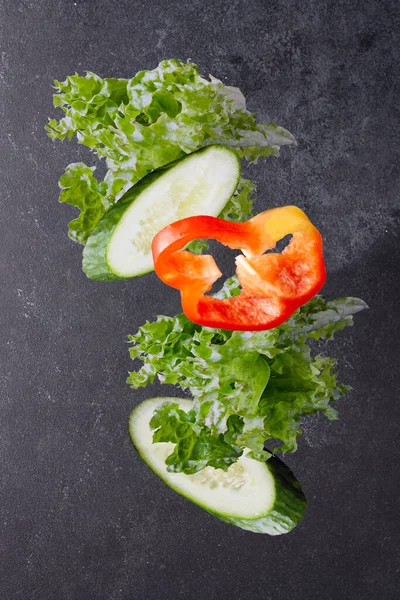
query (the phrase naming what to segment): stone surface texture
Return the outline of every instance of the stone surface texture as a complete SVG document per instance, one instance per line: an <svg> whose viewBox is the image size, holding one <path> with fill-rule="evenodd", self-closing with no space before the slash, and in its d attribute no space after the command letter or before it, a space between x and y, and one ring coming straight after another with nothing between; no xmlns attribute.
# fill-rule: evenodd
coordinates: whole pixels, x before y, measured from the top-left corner
<svg viewBox="0 0 400 600"><path fill-rule="evenodd" d="M187 0L0 0L0 281L0 382L0 597L4 600L255 600L395 600L399 598L400 464L399 339L400 246L399 77L399 4L397 0L308 0ZM328 275L327 296L359 295L371 308L357 318L353 329L342 333L326 350L338 358L341 378L354 389L339 404L341 420L330 423L320 417L307 421L298 452L285 458L301 480L310 503L305 521L290 535L274 538L248 533L218 521L164 486L135 454L126 432L129 410L155 390L130 391L124 381L131 366L125 338L147 319L180 311L177 295L151 275L139 279L108 284L89 281L80 270L81 248L67 239L66 228L73 209L57 204L59 176L68 162L95 161L90 152L74 143L49 142L43 129L48 117L57 114L52 107L52 81L86 69L104 76L127 77L170 57L193 60L202 70L242 89L253 113L287 127L297 138L299 147L283 149L280 159L268 159L247 170L258 184L258 209L294 203L305 209L324 234Z"/></svg>

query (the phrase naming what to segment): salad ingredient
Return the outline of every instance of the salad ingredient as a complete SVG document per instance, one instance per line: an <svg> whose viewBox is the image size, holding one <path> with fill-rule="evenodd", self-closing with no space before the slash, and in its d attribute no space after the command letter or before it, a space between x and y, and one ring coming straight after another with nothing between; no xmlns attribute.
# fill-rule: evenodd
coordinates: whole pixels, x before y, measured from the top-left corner
<svg viewBox="0 0 400 600"><path fill-rule="evenodd" d="M170 487L212 514L229 523L250 531L275 535L287 533L302 520L307 504L299 483L288 468L278 459L274 457L266 461L258 461L243 455L226 470L209 466L199 472L190 475L168 471L165 460L174 448L174 444L169 441L160 440L153 443L153 436L151 430L154 410L161 410L166 402L173 405L184 414L192 410L192 402L184 399L170 398L153 398L143 402L130 414L129 429L131 440L141 457L158 476Z"/></svg>
<svg viewBox="0 0 400 600"><path fill-rule="evenodd" d="M55 81L54 106L62 110L65 115L59 120L51 119L46 127L49 138L62 140L76 138L79 143L89 147L100 159L105 158L107 171L102 183L95 178L94 169L81 163L69 165L60 180L61 193L60 200L69 203L83 211L83 216L70 223L69 236L75 241L84 243L109 207L119 201L130 188L149 173L198 149L215 144L233 147L239 156L253 163L261 156L278 155L281 146L295 143L293 136L286 130L274 124L258 124L253 114L246 110L245 98L238 88L227 86L211 75L209 80L201 75L196 65L173 59L162 61L155 69L140 71L131 79L102 78L90 71L83 76L77 74L67 77L64 82Z"/></svg>
<svg viewBox="0 0 400 600"><path fill-rule="evenodd" d="M251 180L241 177L238 185L234 194L218 217L229 221L238 222L246 221L251 218L254 214L253 206L255 202L256 185ZM190 243L187 248L193 253L197 254L201 254L208 249L208 240L197 238Z"/></svg>
<svg viewBox="0 0 400 600"><path fill-rule="evenodd" d="M165 283L180 290L183 311L188 318L196 323L210 327L220 327L226 330L245 330L250 331L271 329L284 322L303 304L313 297L323 286L326 276L322 248L322 236L298 207L288 206L268 210L243 223L231 223L214 217L202 216L185 218L169 225L157 233L152 244L155 272ZM242 288L239 295L225 300L204 295L222 274L211 255L196 256L182 249L191 241L199 237L215 239L232 249L241 249L243 253L236 257L237 275ZM275 248L277 242L289 234L293 235L289 244L281 253L264 253Z"/></svg>
<svg viewBox="0 0 400 600"><path fill-rule="evenodd" d="M94 175L95 167L89 167L82 163L71 163L66 169L59 182L61 190L60 197L60 202L68 203L76 207L81 211L78 217L69 223L69 237L73 240L80 243L85 244L89 234L88 232L97 224L103 215L113 204L106 192L106 186L105 182L98 182Z"/></svg>
<svg viewBox="0 0 400 600"><path fill-rule="evenodd" d="M195 65L173 59L162 61L156 69L138 72L132 79L102 78L90 72L55 82L54 105L65 113L59 121L52 118L46 128L50 139L76 139L106 163L104 180L95 176L95 167L80 163L69 164L59 182L61 200L79 209L80 213L69 225L70 238L85 245L82 265L89 278L103 280L133 277L153 269L153 253L158 274L165 282L181 290L184 313L175 317L159 316L128 338L131 357L144 365L129 375L128 382L135 389L158 381L176 386L191 394L194 401L172 398L155 398L145 401L132 412L129 427L132 442L148 465L171 487L221 519L247 530L275 535L288 532L302 519L307 504L303 493L292 473L273 453L295 451L303 417L320 411L330 420L338 417L333 405L348 388L337 381L334 359L312 352L310 342L330 340L336 332L353 323L353 315L367 306L356 297L328 301L316 294L325 279L321 236L300 210L292 206L253 216L255 184L240 177L240 158L255 163L261 156L277 156L281 146L297 143L288 131L274 124L260 124L248 110L242 92L212 77L204 78ZM204 296L221 274L211 256L200 256L208 247L209 236L243 252L237 259L237 276L226 281L222 289L212 297ZM279 254L265 253L289 234L292 242Z"/></svg>
<svg viewBox="0 0 400 600"><path fill-rule="evenodd" d="M153 270L153 260L151 250L152 239L159 230L180 218L198 214L211 215L219 215L224 209L236 190L240 177L240 162L235 152L223 146L208 146L148 175L126 193L123 198L104 215L88 239L83 252L83 271L92 279L106 280L138 276Z"/></svg>
<svg viewBox="0 0 400 600"><path fill-rule="evenodd" d="M250 450L250 457L265 461L264 442L272 451L293 452L297 447L297 437L301 435L301 422L304 417L321 412L329 419L337 419L337 410L332 405L349 389L337 381L334 359L318 354L313 356L308 340L330 340L335 333L352 324L353 315L368 307L363 301L356 298L344 298L328 302L321 296L316 296L298 310L283 324L273 329L256 332L231 331L203 327L192 322L183 313L174 317L160 316L154 321L145 323L135 335L128 336L131 357L143 362L143 366L129 375L128 382L132 388L146 387L157 379L162 383L176 385L193 397L193 409L187 418L171 404L165 404L157 415L158 421L156 440L170 441L176 444L174 451L168 459L167 468L169 472L193 473L219 461L218 466L225 470L246 450ZM237 278L233 277L226 282L218 297L223 298L236 296L241 292Z"/></svg>

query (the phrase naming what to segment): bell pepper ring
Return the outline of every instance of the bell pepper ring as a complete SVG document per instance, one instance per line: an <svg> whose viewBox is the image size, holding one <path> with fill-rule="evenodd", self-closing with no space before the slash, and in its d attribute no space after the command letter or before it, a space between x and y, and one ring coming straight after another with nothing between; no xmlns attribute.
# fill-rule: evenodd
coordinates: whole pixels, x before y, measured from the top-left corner
<svg viewBox="0 0 400 600"><path fill-rule="evenodd" d="M228 330L244 330L253 331L270 329L283 323L302 305L312 298L322 287L326 278L321 235L302 210L294 205L266 210L246 222L235 223L209 216L197 216L185 218L169 225L157 233L152 242L152 252L156 274L165 284L180 290L183 311L189 319L200 325ZM236 271L241 288L240 294L227 300L204 295L211 290L213 283L222 275L212 255L195 255L183 248L195 238L210 238L218 241L232 249L239 249L243 252L235 258ZM277 242L289 234L293 235L290 242L281 253L266 252L275 248Z"/></svg>

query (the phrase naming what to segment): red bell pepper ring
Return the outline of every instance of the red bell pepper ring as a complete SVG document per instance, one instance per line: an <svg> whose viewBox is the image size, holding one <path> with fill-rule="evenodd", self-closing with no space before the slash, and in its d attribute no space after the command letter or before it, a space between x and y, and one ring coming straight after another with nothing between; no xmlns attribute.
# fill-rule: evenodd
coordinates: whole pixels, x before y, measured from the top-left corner
<svg viewBox="0 0 400 600"><path fill-rule="evenodd" d="M152 250L155 270L158 276L164 283L180 290L183 311L190 320L201 325L229 330L266 330L277 326L284 322L302 305L312 298L322 287L326 278L321 235L302 210L294 206L289 206L268 210L243 223L234 223L209 216L196 216L183 219L173 223L157 233L152 242ZM204 295L222 274L211 255L195 255L182 249L195 238L209 238L217 240L232 249L241 249L243 254L236 257L236 271L242 290L238 296L227 299L219 299ZM281 253L264 253L275 248L277 241L292 233L291 241Z"/></svg>

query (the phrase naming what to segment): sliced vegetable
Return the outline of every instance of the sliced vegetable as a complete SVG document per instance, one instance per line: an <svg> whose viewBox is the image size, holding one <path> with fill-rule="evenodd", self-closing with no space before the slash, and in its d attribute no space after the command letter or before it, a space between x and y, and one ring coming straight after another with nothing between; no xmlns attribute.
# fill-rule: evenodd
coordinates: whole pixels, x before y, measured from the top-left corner
<svg viewBox="0 0 400 600"><path fill-rule="evenodd" d="M165 461L175 445L169 442L154 442L150 422L155 410L160 408L166 401L178 403L180 410L190 411L192 404L189 400L170 398L153 398L143 402L130 414L129 429L131 440L141 457L158 476L170 487L208 512L224 521L253 532L277 535L289 532L302 520L307 504L300 485L291 472L280 460L273 457L266 462L262 462L243 456L225 471L212 467L208 467L190 475L172 472L168 468Z"/></svg>
<svg viewBox="0 0 400 600"><path fill-rule="evenodd" d="M180 218L198 214L213 215L220 214L236 190L240 177L240 162L235 152L222 146L209 146L149 175L129 190L116 206L109 210L100 221L87 241L83 254L83 271L92 279L106 280L138 276L153 270L153 260L151 250L152 239L159 230Z"/></svg>
<svg viewBox="0 0 400 600"><path fill-rule="evenodd" d="M162 61L155 69L140 71L131 79L102 78L90 71L84 76L75 73L62 82L55 81L54 106L63 111L63 118L50 120L46 128L49 138L62 140L75 137L79 143L88 147L100 158L105 158L107 170L104 181L98 182L91 173L82 186L82 169L90 169L81 163L79 170L70 164L60 182L62 193L61 199L84 211L84 218L74 220L70 225L69 236L75 241L84 243L108 207L116 203L135 184L151 172L201 148L214 144L234 147L240 156L252 163L265 156L278 156L280 147L296 143L294 137L286 130L274 124L257 123L255 116L247 110L244 96L238 88L225 85L215 77L203 78L195 64L172 59ZM80 194L69 193L68 189L75 190L80 189ZM95 210L86 211L89 206Z"/></svg>
<svg viewBox="0 0 400 600"><path fill-rule="evenodd" d="M233 223L207 216L190 217L173 223L157 233L152 244L152 249L156 274L167 284L180 290L183 310L187 317L198 324L230 330L264 330L273 328L287 320L298 308L314 296L324 284L326 275L323 257L321 235L301 210L293 205L266 211L244 223ZM243 254L236 257L237 273L242 289L240 294L234 298L220 299L204 295L222 274L211 255L196 256L182 249L195 238L213 238L233 249L242 249ZM277 242L289 234L293 235L291 241L281 254L264 252L275 248Z"/></svg>

